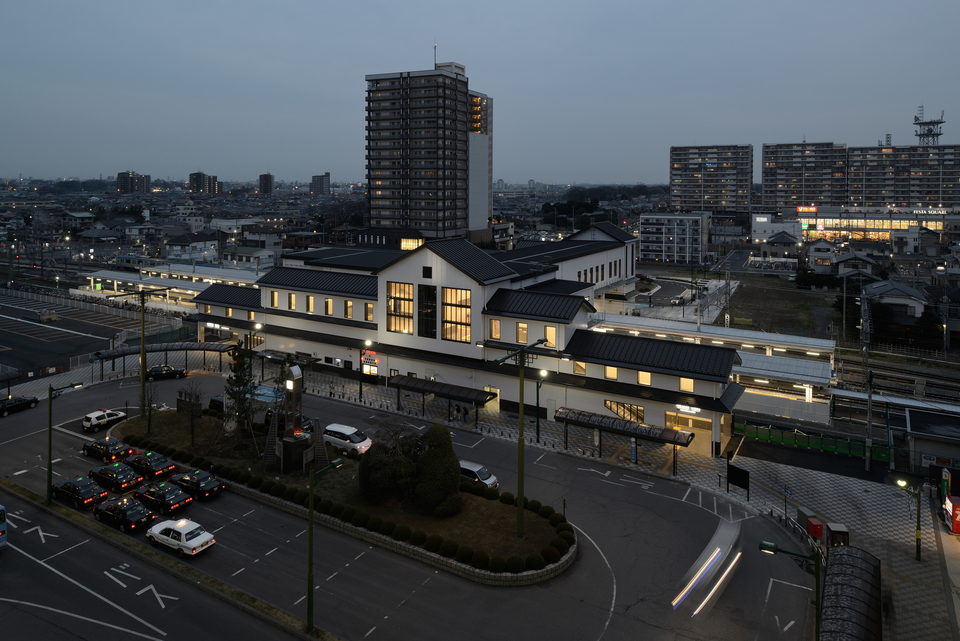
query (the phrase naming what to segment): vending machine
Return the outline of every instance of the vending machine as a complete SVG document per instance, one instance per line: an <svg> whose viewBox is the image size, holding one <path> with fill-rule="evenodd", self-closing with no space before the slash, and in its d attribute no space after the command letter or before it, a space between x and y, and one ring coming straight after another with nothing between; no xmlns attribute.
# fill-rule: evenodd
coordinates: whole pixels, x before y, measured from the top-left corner
<svg viewBox="0 0 960 641"><path fill-rule="evenodd" d="M951 534L960 534L960 497L954 496L948 496L945 501L944 510L944 520Z"/></svg>

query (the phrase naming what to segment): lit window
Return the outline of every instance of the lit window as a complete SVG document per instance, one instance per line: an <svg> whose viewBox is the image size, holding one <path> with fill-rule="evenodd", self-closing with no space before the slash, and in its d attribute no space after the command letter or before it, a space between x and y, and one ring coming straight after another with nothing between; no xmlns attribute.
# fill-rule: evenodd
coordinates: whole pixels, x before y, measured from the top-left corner
<svg viewBox="0 0 960 641"><path fill-rule="evenodd" d="M469 343L471 336L471 289L459 289L442 287L441 334L442 339Z"/></svg>
<svg viewBox="0 0 960 641"><path fill-rule="evenodd" d="M329 316L333 315L333 298L325 298L324 303L325 304L324 313L325 315Z"/></svg>
<svg viewBox="0 0 960 641"><path fill-rule="evenodd" d="M314 313L314 296L308 295L306 298L306 312L310 313Z"/></svg>
<svg viewBox="0 0 960 641"><path fill-rule="evenodd" d="M500 319L490 319L490 340L500 340L501 336L500 323Z"/></svg>
<svg viewBox="0 0 960 641"><path fill-rule="evenodd" d="M585 362L577 361L573 361L573 373L577 375L586 375L586 366Z"/></svg>
<svg viewBox="0 0 960 641"><path fill-rule="evenodd" d="M233 316L233 309L226 306L225 311L225 317L229 317L228 318Z"/></svg>
<svg viewBox="0 0 960 641"><path fill-rule="evenodd" d="M373 303L365 303L364 308L365 306L365 320L369 322L373 321Z"/></svg>
<svg viewBox="0 0 960 641"><path fill-rule="evenodd" d="M520 344L527 344L527 330L528 328L527 323L522 323L518 322L516 330L516 342Z"/></svg>
<svg viewBox="0 0 960 641"><path fill-rule="evenodd" d="M689 392L691 393L694 392L694 380L690 378L686 378L680 377L680 391Z"/></svg>
<svg viewBox="0 0 960 641"><path fill-rule="evenodd" d="M353 302L348 300L344 302L344 318L351 319L353 318Z"/></svg>
<svg viewBox="0 0 960 641"><path fill-rule="evenodd" d="M255 319L255 312L251 311L247 311L247 320L250 321L254 321Z"/></svg>
<svg viewBox="0 0 960 641"><path fill-rule="evenodd" d="M638 371L638 384L643 385L651 385L651 373L643 371Z"/></svg>
<svg viewBox="0 0 960 641"><path fill-rule="evenodd" d="M604 377L609 380L616 380L618 375L617 368L612 366L604 366Z"/></svg>
<svg viewBox="0 0 960 641"><path fill-rule="evenodd" d="M271 308L279 308L279 293L276 291L271 291Z"/></svg>
<svg viewBox="0 0 960 641"><path fill-rule="evenodd" d="M544 347L556 349L556 340L557 328L554 326L544 326L544 336L546 340Z"/></svg>
<svg viewBox="0 0 960 641"><path fill-rule="evenodd" d="M288 310L296 310L296 295L293 293L288 293Z"/></svg>
<svg viewBox="0 0 960 641"><path fill-rule="evenodd" d="M204 313L209 314L211 313L211 306L209 305L204 305Z"/></svg>

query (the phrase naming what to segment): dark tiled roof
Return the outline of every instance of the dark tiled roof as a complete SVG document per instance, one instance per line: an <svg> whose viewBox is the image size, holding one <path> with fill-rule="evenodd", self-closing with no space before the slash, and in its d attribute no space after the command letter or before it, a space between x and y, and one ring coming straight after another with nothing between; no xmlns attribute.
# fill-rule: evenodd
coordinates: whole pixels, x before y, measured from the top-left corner
<svg viewBox="0 0 960 641"><path fill-rule="evenodd" d="M495 258L520 275L525 275L537 271L542 272L553 271L557 269L554 265L559 262L600 252L615 247L621 247L620 243L613 243L609 241L563 241L559 242L541 242L530 244L514 250L493 254Z"/></svg>
<svg viewBox="0 0 960 641"><path fill-rule="evenodd" d="M429 241L415 251L430 250L481 284L489 284L508 279L517 275L514 270L502 263L497 257L493 257L466 240L461 238Z"/></svg>
<svg viewBox="0 0 960 641"><path fill-rule="evenodd" d="M598 223L593 223L592 228L601 231L609 236L615 241L624 242L636 240L636 237L614 224L607 221L603 221ZM578 235L588 231L589 228L569 236L574 239Z"/></svg>
<svg viewBox="0 0 960 641"><path fill-rule="evenodd" d="M635 367L640 370L683 376L719 382L727 382L734 364L739 362L736 350L729 348L694 344L583 330L577 330L564 350L578 360L616 366Z"/></svg>
<svg viewBox="0 0 960 641"><path fill-rule="evenodd" d="M483 312L485 314L569 323L573 321L581 307L586 306L589 312L596 312L595 308L581 296L505 289L501 288L497 290L489 300Z"/></svg>
<svg viewBox="0 0 960 641"><path fill-rule="evenodd" d="M261 309L261 292L258 288L221 284L212 284L192 299L193 302L248 309Z"/></svg>
<svg viewBox="0 0 960 641"><path fill-rule="evenodd" d="M362 269L374 272L411 253L407 251L367 248L330 246L325 246L320 248L303 251L285 255L285 258L299 259L303 260L305 265L352 269Z"/></svg>
<svg viewBox="0 0 960 641"><path fill-rule="evenodd" d="M786 232L781 231L768 238L765 242L768 244L797 244L798 240L796 237Z"/></svg>
<svg viewBox="0 0 960 641"><path fill-rule="evenodd" d="M542 282L533 284L523 288L523 291L556 293L559 294L573 294L593 288L593 284L584 282L558 279L551 279Z"/></svg>
<svg viewBox="0 0 960 641"><path fill-rule="evenodd" d="M346 273L295 268L281 267L272 270L260 278L257 282L260 287L269 286L311 292L352 296L376 300L378 293L378 277L371 275Z"/></svg>

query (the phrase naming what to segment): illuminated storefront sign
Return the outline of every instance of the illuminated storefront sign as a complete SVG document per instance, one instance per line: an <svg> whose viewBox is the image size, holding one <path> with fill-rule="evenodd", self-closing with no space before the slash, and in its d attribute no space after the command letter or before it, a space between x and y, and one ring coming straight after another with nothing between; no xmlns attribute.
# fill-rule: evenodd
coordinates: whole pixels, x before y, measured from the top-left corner
<svg viewBox="0 0 960 641"><path fill-rule="evenodd" d="M817 213L817 206L797 206L797 213Z"/></svg>

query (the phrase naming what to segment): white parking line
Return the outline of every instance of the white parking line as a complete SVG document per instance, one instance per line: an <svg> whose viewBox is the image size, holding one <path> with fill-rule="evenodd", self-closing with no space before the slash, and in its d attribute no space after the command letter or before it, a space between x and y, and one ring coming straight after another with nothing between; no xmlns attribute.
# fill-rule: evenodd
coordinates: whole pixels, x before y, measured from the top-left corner
<svg viewBox="0 0 960 641"><path fill-rule="evenodd" d="M277 550L279 548L275 548L267 552L265 556L268 556Z"/></svg>
<svg viewBox="0 0 960 641"><path fill-rule="evenodd" d="M240 569L231 575L231 576L235 576L242 572L246 568L242 568Z"/></svg>

